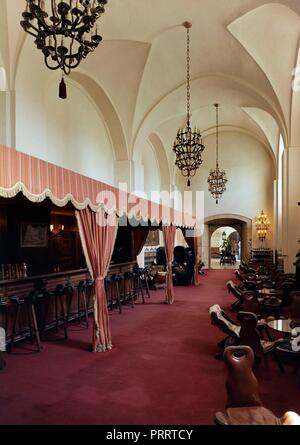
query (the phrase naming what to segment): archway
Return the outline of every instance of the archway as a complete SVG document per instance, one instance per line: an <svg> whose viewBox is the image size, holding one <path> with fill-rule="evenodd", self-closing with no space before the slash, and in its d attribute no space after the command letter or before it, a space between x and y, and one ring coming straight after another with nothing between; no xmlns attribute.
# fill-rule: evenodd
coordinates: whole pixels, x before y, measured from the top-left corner
<svg viewBox="0 0 300 445"><path fill-rule="evenodd" d="M204 230L201 241L202 260L205 264L206 267L211 268L211 237L214 232L221 227L230 227L239 234L240 240L240 259L244 261L248 259L251 253L252 245L252 220L243 216L231 214L221 214L208 217L205 218L204 223Z"/></svg>
<svg viewBox="0 0 300 445"><path fill-rule="evenodd" d="M216 269L222 268L235 267L238 265L241 258L241 239L242 231L240 225L236 225L235 227L229 226L221 226L216 229L211 235L210 240L210 260L211 268Z"/></svg>

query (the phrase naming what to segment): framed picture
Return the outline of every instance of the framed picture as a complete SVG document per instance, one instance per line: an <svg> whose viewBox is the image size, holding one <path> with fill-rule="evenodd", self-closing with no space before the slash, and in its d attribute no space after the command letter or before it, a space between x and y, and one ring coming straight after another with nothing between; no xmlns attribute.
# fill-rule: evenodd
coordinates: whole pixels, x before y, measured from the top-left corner
<svg viewBox="0 0 300 445"><path fill-rule="evenodd" d="M48 228L47 224L43 223L21 222L21 235L20 240L21 248L44 248L48 246Z"/></svg>
<svg viewBox="0 0 300 445"><path fill-rule="evenodd" d="M159 244L159 230L155 230L157 231L150 231L146 240L145 245L146 246L158 246Z"/></svg>

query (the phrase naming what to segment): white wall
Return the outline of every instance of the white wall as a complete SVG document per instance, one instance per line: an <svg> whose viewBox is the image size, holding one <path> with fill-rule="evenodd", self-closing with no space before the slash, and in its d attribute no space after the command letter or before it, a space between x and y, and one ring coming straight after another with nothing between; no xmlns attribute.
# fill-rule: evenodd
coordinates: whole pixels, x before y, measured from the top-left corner
<svg viewBox="0 0 300 445"><path fill-rule="evenodd" d="M160 202L160 191L161 185L159 169L155 154L149 143L147 144L144 149L141 155L141 162L143 167L144 183L144 190L147 195L148 199L151 199L156 202ZM159 193L152 193L157 192Z"/></svg>
<svg viewBox="0 0 300 445"><path fill-rule="evenodd" d="M271 223L271 229L270 234L264 245L272 247L273 228L273 209L274 195L273 185L275 177L274 169L271 158L263 146L255 139L243 133L231 132L222 132L220 135L220 167L226 170L228 179L227 190L217 205L208 190L207 180L210 168L214 168L215 164L215 134L204 139L204 144L206 147L203 153L203 162L197 174L192 180L191 190L196 191L204 191L204 212L206 217L222 214L231 214L243 216L254 220L262 210L267 214ZM187 190L186 180L177 172L176 179L176 185L181 190ZM254 230L253 237L253 247L262 245L257 238Z"/></svg>
<svg viewBox="0 0 300 445"><path fill-rule="evenodd" d="M39 52L30 48L30 40L27 39L21 58L16 83L16 148L19 150L77 172L113 185L114 175L114 160L113 153L105 125L95 106L82 88L66 79L68 99L64 100L58 98L58 87L61 75L57 72L53 74L44 68ZM28 50L36 59L36 69L32 69L32 65L27 63L26 56Z"/></svg>

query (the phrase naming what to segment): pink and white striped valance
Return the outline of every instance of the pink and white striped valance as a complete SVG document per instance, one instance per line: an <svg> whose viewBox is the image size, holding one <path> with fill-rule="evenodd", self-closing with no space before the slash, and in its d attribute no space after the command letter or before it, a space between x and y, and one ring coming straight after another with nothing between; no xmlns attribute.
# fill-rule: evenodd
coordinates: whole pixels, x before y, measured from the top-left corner
<svg viewBox="0 0 300 445"><path fill-rule="evenodd" d="M192 216L133 195L109 185L39 159L11 148L0 146L0 196L7 198L15 196L21 191L31 202L41 202L48 197L56 206L63 207L70 201L78 211L88 207L95 212L102 208L109 214L115 212L120 216L125 215L141 220L167 224L172 224L176 226L194 228L196 221Z"/></svg>

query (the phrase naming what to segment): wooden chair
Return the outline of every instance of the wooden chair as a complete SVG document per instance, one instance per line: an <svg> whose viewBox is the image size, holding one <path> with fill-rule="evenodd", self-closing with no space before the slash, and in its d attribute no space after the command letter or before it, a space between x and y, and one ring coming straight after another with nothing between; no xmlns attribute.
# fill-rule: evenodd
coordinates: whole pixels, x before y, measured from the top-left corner
<svg viewBox="0 0 300 445"><path fill-rule="evenodd" d="M227 398L226 408L224 412L217 412L215 416L215 423L219 425L300 425L300 418L296 413L288 412L284 414L281 418L277 418L273 412L264 407L259 394L259 387L258 382L252 370L254 362L254 351L248 346L230 346L225 349L224 354L224 361L227 367L228 373L226 384Z"/></svg>
<svg viewBox="0 0 300 445"><path fill-rule="evenodd" d="M245 345L251 347L254 353L255 357L258 362L265 358L268 353L272 353L273 356L281 372L285 372L283 366L276 353L276 349L277 345L281 340L272 341L266 340L262 340L259 332L257 328L258 320L256 315L250 312L242 312L242 311L238 313L237 317L241 327L240 332L240 344Z"/></svg>

